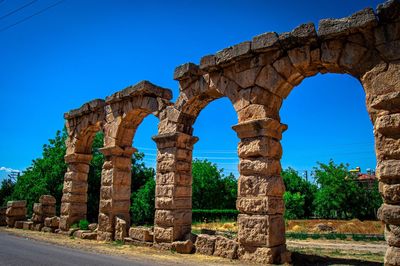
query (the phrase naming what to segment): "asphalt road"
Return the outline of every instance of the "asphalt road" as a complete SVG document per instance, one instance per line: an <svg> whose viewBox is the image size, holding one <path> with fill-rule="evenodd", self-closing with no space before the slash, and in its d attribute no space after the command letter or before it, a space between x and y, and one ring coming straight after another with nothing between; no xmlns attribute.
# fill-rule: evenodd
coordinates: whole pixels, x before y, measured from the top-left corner
<svg viewBox="0 0 400 266"><path fill-rule="evenodd" d="M0 231L0 265L23 265L34 266L39 265L48 266L79 265L92 266L113 265L117 266L121 265L147 266L154 265L154 262L149 262L138 260L130 260L120 257L100 254L87 252L60 246L55 246L50 244L12 235Z"/></svg>

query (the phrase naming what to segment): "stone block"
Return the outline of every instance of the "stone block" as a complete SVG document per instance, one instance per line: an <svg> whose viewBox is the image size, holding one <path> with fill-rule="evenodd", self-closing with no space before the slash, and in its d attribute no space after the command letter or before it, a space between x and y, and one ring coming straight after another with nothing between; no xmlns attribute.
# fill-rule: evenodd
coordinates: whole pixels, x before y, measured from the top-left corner
<svg viewBox="0 0 400 266"><path fill-rule="evenodd" d="M385 203L394 204L400 204L400 184L388 184L381 182L379 182L379 190L385 202Z"/></svg>
<svg viewBox="0 0 400 266"><path fill-rule="evenodd" d="M166 226L181 225L191 225L192 219L192 214L191 210L156 210L155 215L155 223L158 225Z"/></svg>
<svg viewBox="0 0 400 266"><path fill-rule="evenodd" d="M376 170L376 174L379 179L383 180L387 179L391 180L400 179L400 160L387 160L383 161L379 161Z"/></svg>
<svg viewBox="0 0 400 266"><path fill-rule="evenodd" d="M179 81L187 79L191 77L195 77L201 75L201 72L199 66L193 63L185 63L175 68L173 79Z"/></svg>
<svg viewBox="0 0 400 266"><path fill-rule="evenodd" d="M213 55L206 55L208 56L203 56L200 61L200 69L209 72L217 69L216 64L216 57Z"/></svg>
<svg viewBox="0 0 400 266"><path fill-rule="evenodd" d="M240 174L243 175L254 175L275 176L279 176L281 171L281 168L280 161L275 159L271 159L263 157L259 157L257 158L253 158L241 159L239 165Z"/></svg>
<svg viewBox="0 0 400 266"><path fill-rule="evenodd" d="M188 240L184 241L176 241L172 242L171 246L172 250L174 250L178 253L184 254L188 254L192 253L194 247L192 241Z"/></svg>
<svg viewBox="0 0 400 266"><path fill-rule="evenodd" d="M253 37L251 46L251 50L257 52L263 52L271 50L279 49L280 48L279 41L277 33L273 32L269 32Z"/></svg>
<svg viewBox="0 0 400 266"><path fill-rule="evenodd" d="M43 228L42 226L41 232L54 233L55 229L55 228L48 227L44 226Z"/></svg>
<svg viewBox="0 0 400 266"><path fill-rule="evenodd" d="M240 214L238 217L238 240L241 245L252 246L259 246L272 247L280 245L285 243L285 227L284 220L282 215L252 215Z"/></svg>
<svg viewBox="0 0 400 266"><path fill-rule="evenodd" d="M339 36L343 36L354 32L361 31L366 28L370 28L376 26L378 22L375 15L373 10L370 8L366 8L351 15L351 16L339 19L324 19L320 20L318 27L318 36L323 39L328 39L334 38Z"/></svg>
<svg viewBox="0 0 400 266"><path fill-rule="evenodd" d="M44 219L44 224L46 227L57 228L59 227L60 219L59 217L55 216L53 217L48 217Z"/></svg>
<svg viewBox="0 0 400 266"><path fill-rule="evenodd" d="M87 174L89 172L90 168L89 164L79 163L71 163L69 164L68 165L68 169L66 175L69 173L85 173ZM87 176L86 179L83 176L79 178L82 180L87 180ZM64 178L66 178L65 176ZM84 179L81 179L82 178Z"/></svg>
<svg viewBox="0 0 400 266"><path fill-rule="evenodd" d="M43 223L45 218L46 217L40 216L42 215L38 215L34 213L33 214L31 220L36 223Z"/></svg>
<svg viewBox="0 0 400 266"><path fill-rule="evenodd" d="M54 197L50 195L42 195L39 199L39 204L40 202L43 206L46 205L54 205L56 204L56 200L55 197Z"/></svg>
<svg viewBox="0 0 400 266"><path fill-rule="evenodd" d="M115 217L115 240L123 241L126 236L127 232L127 225L126 221L119 217Z"/></svg>
<svg viewBox="0 0 400 266"><path fill-rule="evenodd" d="M283 77L285 78L287 82L294 86L298 85L305 77L299 71L299 70L294 67L289 57L285 56L277 60L273 63L273 66L278 73Z"/></svg>
<svg viewBox="0 0 400 266"><path fill-rule="evenodd" d="M282 197L267 197L240 197L237 199L236 206L239 211L244 213L251 214L284 214L284 202Z"/></svg>
<svg viewBox="0 0 400 266"><path fill-rule="evenodd" d="M399 112L400 110L400 92L391 92L393 93L389 93L381 95L373 96L371 101L370 106L375 109L381 109L390 111L395 112Z"/></svg>
<svg viewBox="0 0 400 266"><path fill-rule="evenodd" d="M154 229L154 241L157 242L173 242L174 238L174 228L172 227L162 228L164 227L155 226Z"/></svg>
<svg viewBox="0 0 400 266"><path fill-rule="evenodd" d="M383 135L386 136L391 137L395 137L400 135L400 113L396 113L396 114L383 115L378 117L375 122L375 129Z"/></svg>
<svg viewBox="0 0 400 266"><path fill-rule="evenodd" d="M386 225L385 228L385 238L389 246L391 246L400 247L400 226L392 225Z"/></svg>
<svg viewBox="0 0 400 266"><path fill-rule="evenodd" d="M40 203L34 203L33 206L33 213L37 214L41 214L42 212L42 204Z"/></svg>
<svg viewBox="0 0 400 266"><path fill-rule="evenodd" d="M14 226L15 228L19 229L23 229L24 223L24 221L15 221Z"/></svg>
<svg viewBox="0 0 400 266"><path fill-rule="evenodd" d="M259 73L256 80L255 84L260 87L261 87L282 98L286 98L292 89L292 85L287 82L271 65L266 65L268 66L263 67L261 71Z"/></svg>
<svg viewBox="0 0 400 266"><path fill-rule="evenodd" d="M41 230L43 227L44 226L43 223L34 223L34 225L32 227L34 231L41 231Z"/></svg>
<svg viewBox="0 0 400 266"><path fill-rule="evenodd" d="M389 246L386 251L385 257L384 260L384 265L387 266L396 266L400 265L400 248L396 247L393 247Z"/></svg>
<svg viewBox="0 0 400 266"><path fill-rule="evenodd" d="M89 230L93 231L97 230L98 224L96 223L92 223L88 225Z"/></svg>
<svg viewBox="0 0 400 266"><path fill-rule="evenodd" d="M6 211L6 216L11 217L25 217L27 212L27 211L26 207L8 207Z"/></svg>
<svg viewBox="0 0 400 266"><path fill-rule="evenodd" d="M96 232L92 232L88 233L87 232L83 232L81 235L81 239L94 240L98 239L97 238L97 234Z"/></svg>
<svg viewBox="0 0 400 266"><path fill-rule="evenodd" d="M266 157L271 158L280 159L282 155L282 147L279 141L272 138L266 137L257 137L255 138L250 138L242 139L238 146L238 154L240 158L259 157Z"/></svg>
<svg viewBox="0 0 400 266"><path fill-rule="evenodd" d="M26 230L31 230L33 229L33 225L34 223L30 221L25 221L23 224L23 229Z"/></svg>
<svg viewBox="0 0 400 266"><path fill-rule="evenodd" d="M230 259L236 259L237 257L238 243L235 241L221 236L217 236L216 239L215 244L214 251L213 255L222 257Z"/></svg>
<svg viewBox="0 0 400 266"><path fill-rule="evenodd" d="M375 96L382 95L399 91L400 85L400 79L397 73L399 73L400 69L400 64L390 64L382 63L377 65L361 77L361 80L364 88L367 95L373 95Z"/></svg>
<svg viewBox="0 0 400 266"><path fill-rule="evenodd" d="M377 215L378 219L386 223L387 224L396 225L400 225L400 206L398 205L391 205L383 203L381 206L378 210Z"/></svg>
<svg viewBox="0 0 400 266"><path fill-rule="evenodd" d="M26 202L25 200L22 200L18 201L8 201L7 204L7 208L11 207L16 208L25 208L26 206Z"/></svg>
<svg viewBox="0 0 400 266"><path fill-rule="evenodd" d="M212 255L214 254L214 250L216 238L215 236L211 236L206 234L199 234L197 237L195 244L196 252L204 255Z"/></svg>
<svg viewBox="0 0 400 266"><path fill-rule="evenodd" d="M152 228L142 227L131 227L129 230L129 237L135 240L146 242L153 242L153 233L151 229Z"/></svg>
<svg viewBox="0 0 400 266"><path fill-rule="evenodd" d="M68 193L64 193L62 197L61 202L70 203L79 203L86 204L87 200L87 194Z"/></svg>
<svg viewBox="0 0 400 266"><path fill-rule="evenodd" d="M249 196L253 197L262 196L275 196L282 197L283 193L285 192L285 188L282 177L278 175L279 176L270 176L272 177L264 176L248 176L240 175L238 182L238 197L244 197Z"/></svg>
<svg viewBox="0 0 400 266"><path fill-rule="evenodd" d="M321 45L321 62L324 67L329 71L336 72L343 72L342 68L339 65L339 61L341 53L342 55L343 46L343 42L339 40L332 40L324 42Z"/></svg>
<svg viewBox="0 0 400 266"><path fill-rule="evenodd" d="M76 230L73 232L73 236L76 238L82 238L82 235L85 234L93 233L89 230Z"/></svg>
<svg viewBox="0 0 400 266"><path fill-rule="evenodd" d="M397 0L390 0L383 3L382 3L377 6L376 11L380 21L384 23L390 22L393 21L398 21L400 16L400 2Z"/></svg>
<svg viewBox="0 0 400 266"><path fill-rule="evenodd" d="M216 56L216 64L218 65L227 64L232 62L233 64L233 59L237 60L245 57L250 55L251 47L251 42L244 42L239 44L238 44L224 49L216 53L215 58Z"/></svg>
<svg viewBox="0 0 400 266"><path fill-rule="evenodd" d="M241 260L250 261L254 263L259 263L264 265L277 264L282 264L291 263L291 254L286 249L286 245L281 245L276 247L263 247L241 246L239 247L238 252L239 257Z"/></svg>

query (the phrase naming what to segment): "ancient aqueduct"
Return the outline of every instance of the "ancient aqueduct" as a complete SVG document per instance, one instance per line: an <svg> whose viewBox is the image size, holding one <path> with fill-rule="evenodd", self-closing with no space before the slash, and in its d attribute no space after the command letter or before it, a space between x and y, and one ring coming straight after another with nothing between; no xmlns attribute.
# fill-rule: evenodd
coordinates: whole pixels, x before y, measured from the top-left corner
<svg viewBox="0 0 400 266"><path fill-rule="evenodd" d="M136 129L146 116L152 114L159 118L158 135L153 137L158 147L157 162L154 243L169 243L183 239L191 231L192 181L191 172L192 150L198 138L192 135L194 122L201 111L211 101L223 97L229 98L237 114L239 123L233 127L240 139L238 146L239 171L237 208L240 212L238 219L239 258L263 262L283 262L286 256L283 193L285 189L280 175L282 148L280 142L283 132L288 127L281 123L279 113L282 102L303 79L321 73L347 73L360 81L365 91L367 108L374 127L375 146L378 163L376 170L384 203L378 211L378 216L386 225L386 238L389 245L386 255L386 265L398 265L396 257L400 257L400 1L392 0L378 6L376 10L368 8L342 19L325 19L320 21L317 32L313 24L304 24L287 33L279 34L269 32L201 59L200 64L187 63L175 68L174 79L180 83L180 95L175 103L170 102L172 95L171 91L144 81L116 93L103 100L94 100L65 114L66 123L69 134L65 159L68 164L68 170L65 177L62 201L60 228L65 231L74 223L86 217L87 203L87 178L91 157L91 146L95 133L102 130L105 135L103 153L105 157L102 173L98 235L98 240L112 240L114 236L115 217L123 218L129 224L130 189L131 177L131 156L136 150L131 146Z"/></svg>

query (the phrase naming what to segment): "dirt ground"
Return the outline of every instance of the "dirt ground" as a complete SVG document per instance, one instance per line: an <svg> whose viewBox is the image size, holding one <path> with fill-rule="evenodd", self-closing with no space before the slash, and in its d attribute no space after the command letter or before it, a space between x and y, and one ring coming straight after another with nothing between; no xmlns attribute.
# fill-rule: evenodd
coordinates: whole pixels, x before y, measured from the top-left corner
<svg viewBox="0 0 400 266"><path fill-rule="evenodd" d="M194 254L187 255L168 251L163 251L152 248L101 242L77 239L62 235L16 229L11 229L0 227L0 231L26 238L32 239L49 243L97 253L115 255L120 255L129 259L130 257L141 258L146 261L159 265L230 265L255 265L236 260L230 260L217 257ZM385 242L369 242L334 240L287 240L288 249L293 252L293 265L334 265L381 265L386 248Z"/></svg>

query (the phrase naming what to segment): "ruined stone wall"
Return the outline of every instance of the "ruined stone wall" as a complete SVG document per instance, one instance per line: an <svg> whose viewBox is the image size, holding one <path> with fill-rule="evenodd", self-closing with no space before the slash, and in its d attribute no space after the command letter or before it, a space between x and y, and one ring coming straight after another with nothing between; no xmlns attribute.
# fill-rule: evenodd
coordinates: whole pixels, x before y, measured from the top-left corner
<svg viewBox="0 0 400 266"><path fill-rule="evenodd" d="M100 151L105 155L105 161L103 165L101 182L98 227L98 240L113 240L116 229L118 219L123 220L126 224L130 225L130 216L129 212L131 189L131 158L136 149L132 147L133 139L137 128L145 117L150 114L159 115L160 111L169 105L169 101L172 97L171 91L154 85L147 81L143 81L135 85L115 93L104 100L94 100L85 104L80 108L69 112L65 114L67 128L69 136L67 140L67 152L65 159L68 165L68 169L65 175L61 211L60 229L67 231L72 224L86 218L87 205L87 178L89 170L89 165L92 158L92 144L95 134L99 131L104 131L104 146Z"/></svg>
<svg viewBox="0 0 400 266"><path fill-rule="evenodd" d="M154 138L158 145L158 157L156 198L155 241L168 242L184 239L189 231L191 198L186 190L177 189L191 183L191 155L195 139L192 126L201 111L210 101L226 96L232 103L236 111L239 123L233 127L240 139L238 147L240 177L239 181L237 207L240 212L238 219L238 256L243 259L267 263L285 262L288 258L285 246L283 211L284 207L283 199L284 185L280 176L282 149L280 141L287 126L280 122L279 112L283 101L302 80L318 73L338 73L349 74L361 81L366 93L368 111L375 126L378 160L377 174L381 181L381 190L386 202L380 210L379 217L390 225L387 229L388 242L391 247L386 255L387 265L398 265L393 258L398 256L398 201L397 178L399 169L395 150L399 149L398 136L398 113L399 69L398 65L400 36L399 24L400 10L398 1L389 1L374 10L367 8L346 18L321 20L317 31L312 23L301 25L290 32L279 34L271 32L254 37L251 41L241 43L202 58L199 65L188 63L178 67L173 77L180 83L180 94L174 106L168 107L159 124L159 135Z"/></svg>
<svg viewBox="0 0 400 266"><path fill-rule="evenodd" d="M105 134L105 144L102 151L107 159L103 165L98 240L113 240L117 220L118 238L125 236L129 221L130 157L135 150L131 144L137 127L146 115L153 113L159 118L158 135L153 138L158 147L157 162L154 242L161 247L172 247L189 238L191 229L192 185L191 164L194 145L198 139L193 134L193 125L202 109L213 100L226 97L230 100L237 114L238 124L233 127L240 140L238 145L239 171L237 208L240 212L238 219L238 245L234 252L239 258L264 263L282 263L291 260L285 244L284 208L283 195L285 188L280 174L282 150L280 141L287 126L281 123L279 112L284 100L303 79L321 73L336 73L349 74L361 82L366 94L366 103L374 128L378 162L377 173L380 183L380 190L385 202L378 212L378 217L387 224L385 233L389 247L385 259L385 265L400 265L400 188L400 113L400 1L392 0L381 5L375 10L367 8L343 19L324 19L319 22L318 31L312 23L301 25L290 32L280 34L270 32L255 36L252 40L238 44L202 58L199 65L188 63L177 67L173 78L179 82L179 95L175 104L170 104L171 92L146 82L128 88L105 99L91 102L78 109L66 114L69 135L66 160L69 166L65 179L62 214L60 227L66 230L71 223L85 216L86 210L87 173L89 168L91 143L96 131L103 130ZM218 247L235 245L221 241Z"/></svg>

